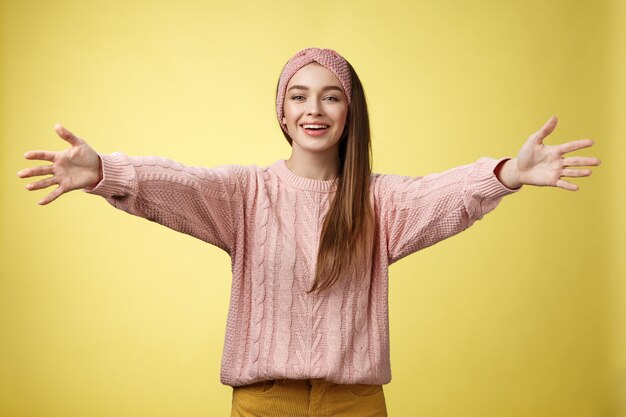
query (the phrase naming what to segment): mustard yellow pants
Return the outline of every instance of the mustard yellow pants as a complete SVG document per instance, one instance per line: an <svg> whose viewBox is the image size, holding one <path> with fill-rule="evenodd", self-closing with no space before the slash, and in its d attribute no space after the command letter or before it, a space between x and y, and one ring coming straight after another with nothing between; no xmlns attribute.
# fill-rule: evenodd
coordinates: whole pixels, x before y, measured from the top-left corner
<svg viewBox="0 0 626 417"><path fill-rule="evenodd" d="M387 417L386 404L382 385L352 384L336 384L320 379L297 380L285 379L262 381L245 386L233 387L231 417Z"/></svg>

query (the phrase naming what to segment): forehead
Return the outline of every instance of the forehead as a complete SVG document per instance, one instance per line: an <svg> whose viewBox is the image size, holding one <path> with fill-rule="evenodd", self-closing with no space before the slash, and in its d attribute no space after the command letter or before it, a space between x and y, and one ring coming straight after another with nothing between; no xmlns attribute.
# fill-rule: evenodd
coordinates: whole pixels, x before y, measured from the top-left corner
<svg viewBox="0 0 626 417"><path fill-rule="evenodd" d="M291 78L288 83L287 88L295 84L313 87L335 85L333 86L341 87L341 82L334 74L334 73L322 65L316 62L311 62L298 70Z"/></svg>

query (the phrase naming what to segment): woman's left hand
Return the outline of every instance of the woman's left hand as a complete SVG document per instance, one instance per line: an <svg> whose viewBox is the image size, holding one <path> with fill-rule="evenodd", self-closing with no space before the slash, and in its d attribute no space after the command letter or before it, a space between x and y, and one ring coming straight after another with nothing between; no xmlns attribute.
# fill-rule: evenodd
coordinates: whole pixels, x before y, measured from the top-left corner
<svg viewBox="0 0 626 417"><path fill-rule="evenodd" d="M518 156L505 162L501 169L497 170L496 174L501 182L506 186L513 189L518 188L522 185L549 186L557 187L572 191L578 190L579 186L562 179L562 177L583 177L591 175L592 171L588 169L576 169L571 167L596 166L602 162L597 158L589 157L564 157L565 154L584 148L591 147L595 142L590 139L583 139L552 146L546 145L542 142L555 128L558 120L556 116L552 116L541 129L530 136L519 151Z"/></svg>

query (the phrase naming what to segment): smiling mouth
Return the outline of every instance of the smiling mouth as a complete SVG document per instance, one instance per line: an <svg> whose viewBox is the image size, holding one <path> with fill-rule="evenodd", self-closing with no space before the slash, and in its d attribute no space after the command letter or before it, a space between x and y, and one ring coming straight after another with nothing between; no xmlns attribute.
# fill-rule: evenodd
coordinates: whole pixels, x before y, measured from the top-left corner
<svg viewBox="0 0 626 417"><path fill-rule="evenodd" d="M329 126L329 125L322 123L304 123L299 126L303 127L308 126L308 128L315 129L328 128Z"/></svg>
<svg viewBox="0 0 626 417"><path fill-rule="evenodd" d="M329 125L324 128L305 128L305 127L301 125L300 127L304 130L304 132L311 136L321 136L329 130Z"/></svg>
<svg viewBox="0 0 626 417"><path fill-rule="evenodd" d="M324 130L330 127L331 126L321 123L304 123L299 126L306 130Z"/></svg>

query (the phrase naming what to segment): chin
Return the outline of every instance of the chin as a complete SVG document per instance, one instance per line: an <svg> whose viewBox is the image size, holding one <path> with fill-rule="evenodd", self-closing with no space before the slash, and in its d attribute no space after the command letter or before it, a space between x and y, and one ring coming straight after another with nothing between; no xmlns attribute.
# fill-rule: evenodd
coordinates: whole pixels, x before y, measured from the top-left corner
<svg viewBox="0 0 626 417"><path fill-rule="evenodd" d="M338 143L331 144L327 142L325 143L321 143L313 144L308 141L304 142L300 140L299 141L295 141L300 149L305 152L312 153L325 153L333 150L334 149L338 149Z"/></svg>

